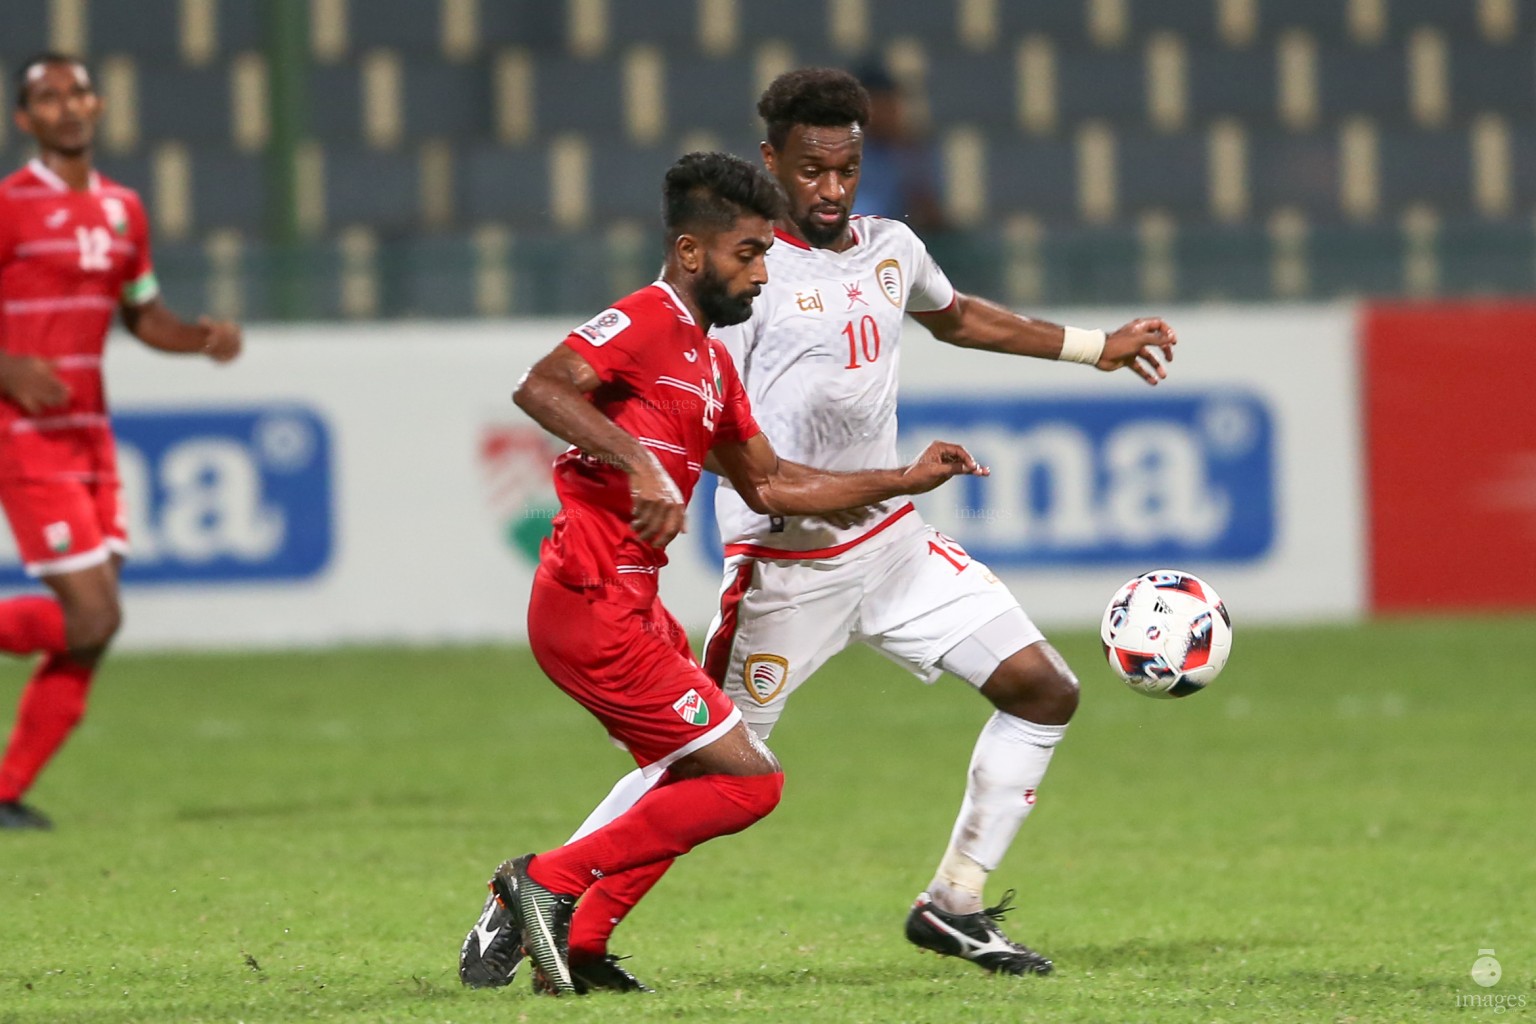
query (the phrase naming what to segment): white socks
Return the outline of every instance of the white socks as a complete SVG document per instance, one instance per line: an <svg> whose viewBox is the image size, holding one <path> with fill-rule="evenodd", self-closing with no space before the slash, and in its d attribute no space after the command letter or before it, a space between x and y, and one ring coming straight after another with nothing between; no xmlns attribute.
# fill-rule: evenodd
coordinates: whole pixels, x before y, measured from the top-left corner
<svg viewBox="0 0 1536 1024"><path fill-rule="evenodd" d="M982 910L985 880L1003 857L1035 802L1035 793L1046 772L1055 747L1065 733L1066 725L1040 725L999 711L993 714L979 735L970 764L966 793L947 849L928 891L935 904L949 913L966 914ZM622 814L650 790L661 775L647 777L637 768L618 782L571 838L582 838Z"/></svg>
<svg viewBox="0 0 1536 1024"><path fill-rule="evenodd" d="M567 842L573 842L595 831L617 818L640 800L660 779L664 773L658 773L647 777L639 767L618 781L607 796L589 815Z"/></svg>
<svg viewBox="0 0 1536 1024"><path fill-rule="evenodd" d="M1066 732L1066 725L1041 725L998 711L987 721L977 741L970 764L966 793L948 847L928 891L935 904L948 913L967 914L983 910L982 894L987 876L999 863L1035 802L1035 794L1051 760L1054 748Z"/></svg>

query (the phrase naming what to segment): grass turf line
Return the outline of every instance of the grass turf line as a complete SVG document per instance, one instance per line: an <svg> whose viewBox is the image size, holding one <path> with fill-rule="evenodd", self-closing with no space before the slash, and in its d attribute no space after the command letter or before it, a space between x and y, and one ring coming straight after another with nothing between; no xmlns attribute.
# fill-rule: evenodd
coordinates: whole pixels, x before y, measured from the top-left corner
<svg viewBox="0 0 1536 1024"><path fill-rule="evenodd" d="M352 650L290 655L116 656L101 676L88 722L31 796L60 826L53 834L0 834L0 1021L936 1021L1516 1020L1536 1010L1536 934L1528 907L1536 876L1529 854L1536 621L1513 619L1390 622L1361 628L1240 630L1232 665L1210 691L1180 702L1147 701L1111 680L1089 635L1057 638L1084 681L1084 701L1028 822L988 890L1020 889L1008 930L1058 961L1052 979L994 979L961 962L915 953L900 935L907 903L925 885L946 841L985 704L954 679L927 689L868 651L842 656L795 698L772 742L789 775L784 804L765 822L686 857L619 931L614 946L659 996L537 1000L527 990L463 991L454 973L458 943L478 912L487 874L502 857L559 843L629 764L588 716L546 682L524 650ZM1467 976L1479 948L1496 948L1505 977L1483 990ZM1458 996L1526 997L1506 1014L1457 1006ZM26 669L15 662L0 680L0 701L11 704Z"/></svg>

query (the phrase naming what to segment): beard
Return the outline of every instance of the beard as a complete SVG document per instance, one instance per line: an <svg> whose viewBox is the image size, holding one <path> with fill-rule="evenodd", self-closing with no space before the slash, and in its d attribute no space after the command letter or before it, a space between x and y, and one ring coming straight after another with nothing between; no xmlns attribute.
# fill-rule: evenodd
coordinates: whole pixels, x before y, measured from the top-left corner
<svg viewBox="0 0 1536 1024"><path fill-rule="evenodd" d="M806 241L814 247L826 247L840 240L847 229L849 222L849 213L844 209L837 220L831 224L825 224L812 218L809 210L803 218L798 218L795 222Z"/></svg>
<svg viewBox="0 0 1536 1024"><path fill-rule="evenodd" d="M750 319L755 290L732 295L725 280L717 273L712 263L706 263L695 291L694 297L706 319L714 326L730 326L742 323Z"/></svg>

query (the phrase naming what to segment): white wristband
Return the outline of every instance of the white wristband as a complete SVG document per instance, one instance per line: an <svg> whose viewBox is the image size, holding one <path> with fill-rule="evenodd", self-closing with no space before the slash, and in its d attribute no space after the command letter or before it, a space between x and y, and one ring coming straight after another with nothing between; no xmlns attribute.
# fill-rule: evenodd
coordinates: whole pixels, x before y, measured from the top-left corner
<svg viewBox="0 0 1536 1024"><path fill-rule="evenodd" d="M1076 362L1091 365L1097 364L1102 355L1107 336L1103 330L1091 330L1067 326L1064 330L1064 338L1058 360Z"/></svg>

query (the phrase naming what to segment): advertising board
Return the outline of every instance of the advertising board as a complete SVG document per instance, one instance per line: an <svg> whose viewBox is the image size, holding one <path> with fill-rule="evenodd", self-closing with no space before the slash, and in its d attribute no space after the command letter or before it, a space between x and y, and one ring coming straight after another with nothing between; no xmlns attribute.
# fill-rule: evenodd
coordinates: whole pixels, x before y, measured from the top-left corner
<svg viewBox="0 0 1536 1024"><path fill-rule="evenodd" d="M1371 563L1370 594L1372 610L1392 612L1536 609L1536 405L1531 398L1530 350L1536 342L1536 304L1419 304L1371 306L1362 316L1363 409L1371 456L1369 467Z"/></svg>
<svg viewBox="0 0 1536 1024"><path fill-rule="evenodd" d="M163 357L124 339L110 345L108 366L134 554L125 577L125 646L176 647L511 641L526 636L525 607L540 542L556 509L548 463L563 448L513 407L509 395L523 371L574 326L565 321L251 328L246 357L227 367ZM1361 462L1350 308L1197 308L1169 312L1182 340L1169 381L1150 389L1129 374L954 349L911 324L903 337L900 446L909 457L933 436L965 442L995 473L918 499L924 517L991 565L1046 627L1091 627L1119 582L1144 570L1172 564L1202 574L1222 591L1238 623L1353 618L1363 609ZM703 630L717 603L719 565L707 476L662 578L663 595L686 627ZM1121 310L1062 310L1041 315L1078 324L1114 326L1132 314ZM0 555L0 585L24 587L19 570Z"/></svg>

